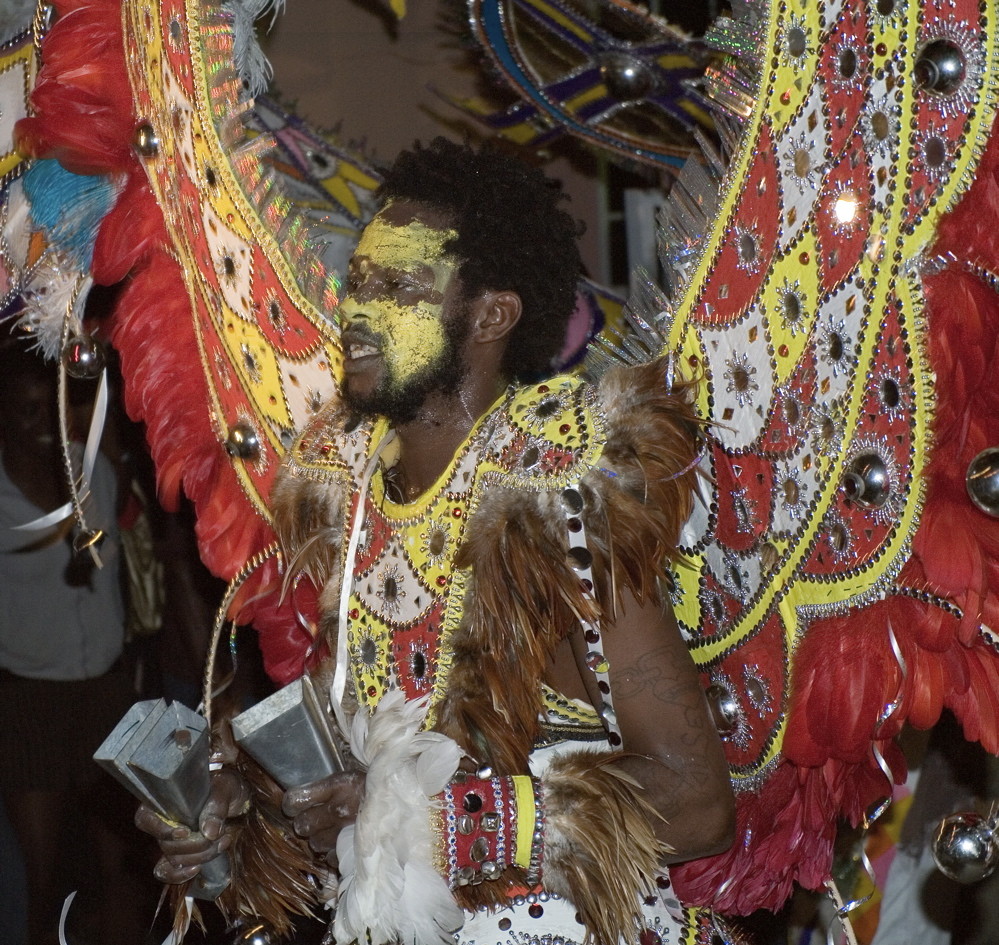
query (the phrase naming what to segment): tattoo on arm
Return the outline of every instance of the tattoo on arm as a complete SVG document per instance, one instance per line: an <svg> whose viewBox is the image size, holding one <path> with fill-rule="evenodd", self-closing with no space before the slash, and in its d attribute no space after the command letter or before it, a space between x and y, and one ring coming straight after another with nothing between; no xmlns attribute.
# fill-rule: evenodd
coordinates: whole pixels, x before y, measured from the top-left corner
<svg viewBox="0 0 999 945"><path fill-rule="evenodd" d="M648 695L666 705L684 705L687 701L688 683L672 665L670 647L665 646L659 649L651 651L630 665L622 667L614 680L614 693L626 699Z"/></svg>
<svg viewBox="0 0 999 945"><path fill-rule="evenodd" d="M706 757L706 750L711 733L702 706L690 704L692 697L700 698L697 693L692 693L689 678L672 666L670 647L664 647L646 654L630 665L622 667L613 680L612 692L616 700L653 699L673 718L682 717L683 722L674 727L676 743L675 763L671 764L663 758L663 781L672 782L674 790L680 789L682 784L699 790L714 778L714 773Z"/></svg>

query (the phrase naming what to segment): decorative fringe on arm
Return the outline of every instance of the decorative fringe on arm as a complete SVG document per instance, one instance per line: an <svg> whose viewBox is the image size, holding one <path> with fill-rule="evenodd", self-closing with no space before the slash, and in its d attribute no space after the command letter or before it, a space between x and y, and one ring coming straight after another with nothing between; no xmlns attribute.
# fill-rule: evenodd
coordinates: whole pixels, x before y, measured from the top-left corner
<svg viewBox="0 0 999 945"><path fill-rule="evenodd" d="M544 887L574 903L588 932L588 942L611 945L622 941L636 945L645 926L640 907L645 897L656 893L655 875L668 848L657 839L652 825L659 816L642 796L639 784L615 764L625 753L596 754L591 751L581 751L556 758L541 779L545 817L544 854L542 869Z"/></svg>

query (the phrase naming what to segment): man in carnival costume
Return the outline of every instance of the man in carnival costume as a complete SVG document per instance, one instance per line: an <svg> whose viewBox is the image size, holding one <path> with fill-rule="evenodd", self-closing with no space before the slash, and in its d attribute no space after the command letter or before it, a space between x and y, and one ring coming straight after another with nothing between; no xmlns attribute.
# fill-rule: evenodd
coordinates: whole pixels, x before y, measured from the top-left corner
<svg viewBox="0 0 999 945"><path fill-rule="evenodd" d="M669 388L664 361L609 372L596 386L569 376L547 377L564 338L580 268L573 223L544 175L491 149L478 152L440 139L400 155L382 187L383 208L365 230L352 260L340 314L345 365L344 387L297 440L271 500L291 579L305 573L320 589L321 632L336 658L319 672L354 758L347 771L283 794L235 751L219 773L198 834L166 825L144 807L136 819L165 850L156 874L164 881L183 884L224 848L230 852L234 878L219 902L227 912L261 915L282 932L287 911L305 912L317 895L337 904L331 932L338 943L511 940L710 942L720 932L713 918L677 904L663 864L722 852L732 840L733 802L723 755L695 669L669 609L665 568L691 504L697 426L686 387Z"/></svg>

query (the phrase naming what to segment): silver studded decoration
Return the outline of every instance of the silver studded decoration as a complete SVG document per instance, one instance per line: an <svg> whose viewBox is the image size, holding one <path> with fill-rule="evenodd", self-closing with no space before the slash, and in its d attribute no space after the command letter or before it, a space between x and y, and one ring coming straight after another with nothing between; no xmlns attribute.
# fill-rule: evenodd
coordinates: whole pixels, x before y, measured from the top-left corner
<svg viewBox="0 0 999 945"><path fill-rule="evenodd" d="M600 73L609 93L618 100L624 102L644 99L655 90L657 83L655 70L646 62L637 56L623 51L607 51L599 57Z"/></svg>
<svg viewBox="0 0 999 945"><path fill-rule="evenodd" d="M135 127L133 139L133 144L138 154L145 158L153 158L158 155L160 143L154 127L148 122L142 122Z"/></svg>
<svg viewBox="0 0 999 945"><path fill-rule="evenodd" d="M975 506L984 513L993 517L999 518L999 447L991 447L980 452L969 464L966 474L966 486L969 497Z"/></svg>
<svg viewBox="0 0 999 945"><path fill-rule="evenodd" d="M592 555L587 546L584 518L585 498L578 488L570 485L561 492L560 500L566 519L568 544L567 559L570 566L576 573L586 596L593 596ZM609 676L609 664L604 655L600 628L598 623L584 622L582 628L588 651L586 658L587 667L593 672L603 703L595 708L603 722L610 744L616 747L621 744L621 734L613 704Z"/></svg>
<svg viewBox="0 0 999 945"><path fill-rule="evenodd" d="M102 529L83 529L77 533L73 540L73 548L76 553L92 549L96 551L103 542L105 535Z"/></svg>
<svg viewBox="0 0 999 945"><path fill-rule="evenodd" d="M235 923L232 929L231 945L273 945L275 939L268 926L259 920L241 919Z"/></svg>
<svg viewBox="0 0 999 945"><path fill-rule="evenodd" d="M106 357L102 346L91 335L83 334L70 338L63 351L63 359L67 373L75 379L93 380L100 376L106 364Z"/></svg>
<svg viewBox="0 0 999 945"><path fill-rule="evenodd" d="M972 811L954 813L943 819L939 824L932 843L932 851L937 867L950 879L963 884L975 883L989 876L999 864L999 837L997 839L994 820Z"/></svg>
<svg viewBox="0 0 999 945"><path fill-rule="evenodd" d="M240 421L232 426L225 442L225 449L230 456L246 460L255 460L260 456L261 446L257 432L251 424L245 421Z"/></svg>
<svg viewBox="0 0 999 945"><path fill-rule="evenodd" d="M967 74L965 54L960 45L950 39L941 37L931 40L918 52L914 73L917 86L929 92L941 95L951 95L959 89Z"/></svg>
<svg viewBox="0 0 999 945"><path fill-rule="evenodd" d="M709 707L715 726L722 738L728 738L735 734L739 726L741 712L737 698L729 688L719 683L713 683L706 692Z"/></svg>
<svg viewBox="0 0 999 945"><path fill-rule="evenodd" d="M864 509L877 509L883 507L888 501L891 495L891 479L887 464L881 456L874 452L864 452L854 458L850 463L843 477L842 485L848 500Z"/></svg>

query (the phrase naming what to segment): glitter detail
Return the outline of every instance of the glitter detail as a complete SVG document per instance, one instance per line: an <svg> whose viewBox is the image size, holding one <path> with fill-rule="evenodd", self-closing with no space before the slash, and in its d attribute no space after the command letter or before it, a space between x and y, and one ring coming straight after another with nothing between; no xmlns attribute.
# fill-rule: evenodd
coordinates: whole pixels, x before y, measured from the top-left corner
<svg viewBox="0 0 999 945"><path fill-rule="evenodd" d="M733 489L730 494L736 521L736 530L742 534L752 534L760 523L757 512L758 502L750 497L745 489Z"/></svg>
<svg viewBox="0 0 999 945"><path fill-rule="evenodd" d="M791 281L785 278L778 293L777 310L783 323L793 338L800 331L804 331L803 323L807 309L807 300L798 280Z"/></svg>
<svg viewBox="0 0 999 945"><path fill-rule="evenodd" d="M860 118L861 134L868 154L873 158L885 158L894 155L897 151L901 126L901 110L894 94L886 94L873 99L864 110Z"/></svg>
<svg viewBox="0 0 999 945"><path fill-rule="evenodd" d="M245 343L240 346L240 350L243 358L243 364L251 381L255 383L260 383L262 378L259 362L256 355L250 347Z"/></svg>
<svg viewBox="0 0 999 945"><path fill-rule="evenodd" d="M773 699L769 682L765 678L756 664L747 664L743 669L744 688L750 705L756 712L761 720L773 710Z"/></svg>
<svg viewBox="0 0 999 945"><path fill-rule="evenodd" d="M852 337L847 333L845 320L830 318L819 329L816 345L821 360L830 366L834 377L851 373L854 367L853 358L854 354Z"/></svg>
<svg viewBox="0 0 999 945"><path fill-rule="evenodd" d="M813 55L815 50L810 38L808 27L803 17L799 15L791 14L781 26L779 43L782 56L796 71L805 68L809 57Z"/></svg>
<svg viewBox="0 0 999 945"><path fill-rule="evenodd" d="M827 515L822 531L822 542L832 556L834 564L841 565L852 560L854 552L854 537L847 523L839 513L834 510Z"/></svg>
<svg viewBox="0 0 999 945"><path fill-rule="evenodd" d="M775 530L787 532L794 525L801 523L808 506L808 493L799 470L792 465L782 465L775 473L775 479L773 487L774 519Z"/></svg>
<svg viewBox="0 0 999 945"><path fill-rule="evenodd" d="M801 132L792 139L783 155L787 175L795 186L801 196L816 190L820 179L823 162L820 148L822 142L816 141L815 136ZM818 160L815 158L818 150Z"/></svg>
<svg viewBox="0 0 999 945"><path fill-rule="evenodd" d="M761 250L760 237L756 230L738 223L733 229L733 237L736 256L736 264L739 269L750 274L755 274L760 270L764 255Z"/></svg>
<svg viewBox="0 0 999 945"><path fill-rule="evenodd" d="M750 596L750 574L739 557L733 552L726 549L723 555L723 564L719 578L725 589L742 604L747 604Z"/></svg>
<svg viewBox="0 0 999 945"><path fill-rule="evenodd" d="M816 404L810 415L809 430L811 442L815 452L824 457L833 457L839 454L843 446L845 431L845 408L843 402L838 398L827 403Z"/></svg>
<svg viewBox="0 0 999 945"><path fill-rule="evenodd" d="M390 564L380 570L377 576L378 586L378 593L386 615L390 617L397 616L401 610L402 602L406 597L406 593L402 586L402 576L398 565Z"/></svg>
<svg viewBox="0 0 999 945"><path fill-rule="evenodd" d="M757 371L756 367L749 362L748 354L736 354L727 361L723 377L727 382L726 392L734 394L739 406L743 407L753 404L755 400L754 393L760 389L755 377Z"/></svg>

